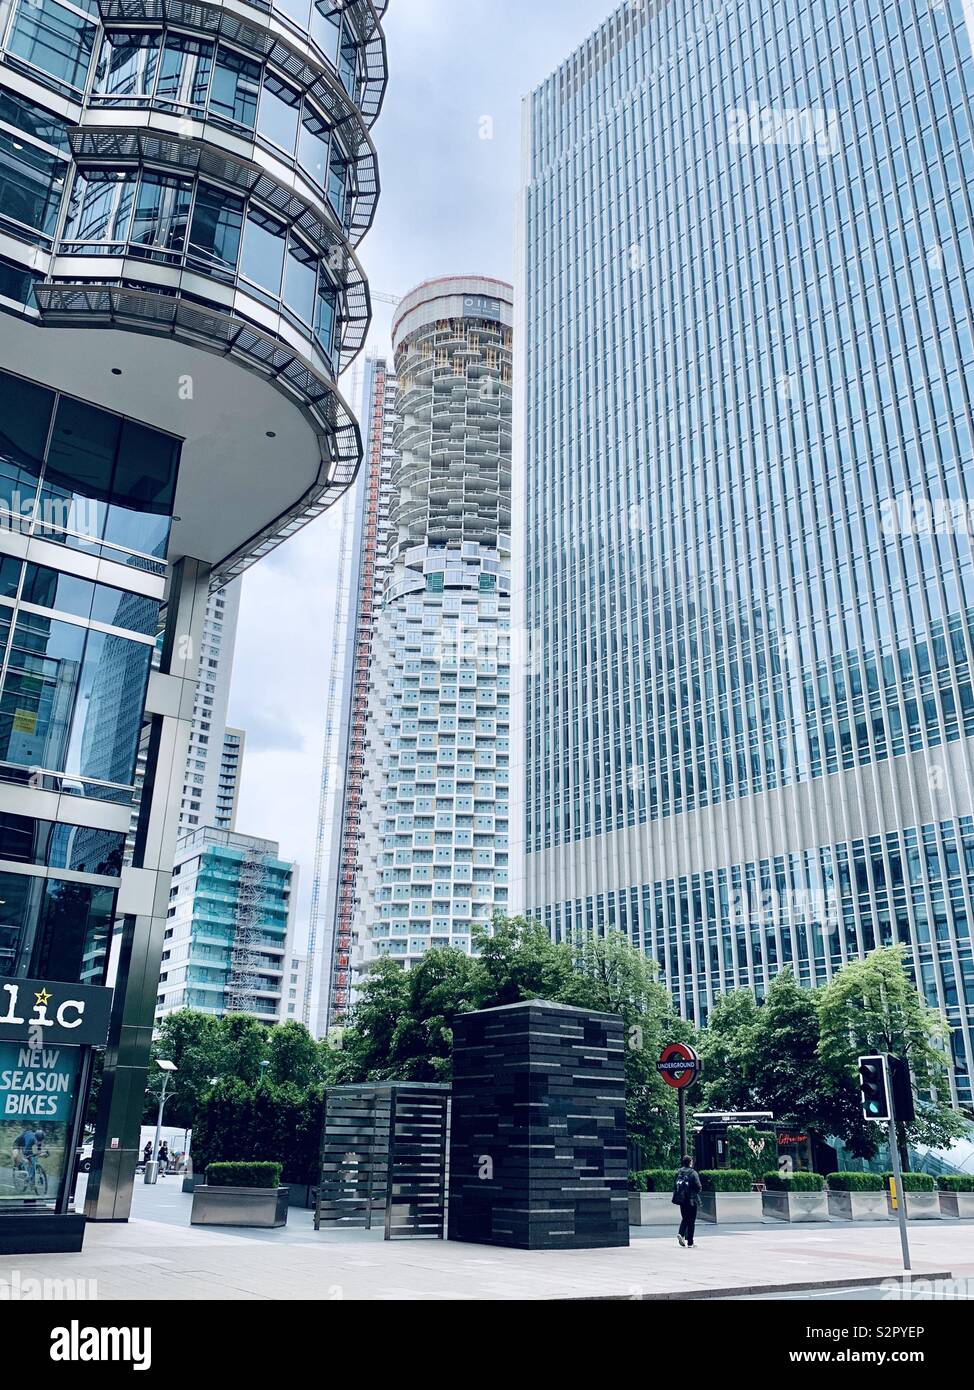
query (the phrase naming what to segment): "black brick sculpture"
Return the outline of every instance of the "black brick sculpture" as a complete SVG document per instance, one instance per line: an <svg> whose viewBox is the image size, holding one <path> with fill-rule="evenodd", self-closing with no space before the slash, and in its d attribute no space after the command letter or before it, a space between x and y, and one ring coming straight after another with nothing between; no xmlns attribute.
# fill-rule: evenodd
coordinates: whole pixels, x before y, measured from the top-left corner
<svg viewBox="0 0 974 1390"><path fill-rule="evenodd" d="M533 999L518 1004L461 1015L454 1020L453 1095L450 1171L449 1239L531 1249L593 1248L628 1245L627 1153L624 1116L624 1031L621 1017Z"/></svg>

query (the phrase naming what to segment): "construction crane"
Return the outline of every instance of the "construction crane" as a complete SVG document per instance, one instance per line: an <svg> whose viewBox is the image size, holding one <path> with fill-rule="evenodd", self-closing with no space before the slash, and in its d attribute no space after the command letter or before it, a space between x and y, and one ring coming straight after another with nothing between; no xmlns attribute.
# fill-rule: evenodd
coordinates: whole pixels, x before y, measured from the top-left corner
<svg viewBox="0 0 974 1390"><path fill-rule="evenodd" d="M402 296L398 296L373 290L371 293L372 300L396 306L401 302Z"/></svg>

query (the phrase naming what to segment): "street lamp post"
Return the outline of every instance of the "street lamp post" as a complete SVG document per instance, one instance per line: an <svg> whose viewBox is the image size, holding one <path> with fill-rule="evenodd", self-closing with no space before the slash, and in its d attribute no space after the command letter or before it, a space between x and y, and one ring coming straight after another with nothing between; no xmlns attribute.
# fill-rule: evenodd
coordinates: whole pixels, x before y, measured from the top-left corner
<svg viewBox="0 0 974 1390"><path fill-rule="evenodd" d="M168 1087L171 1076L178 1070L172 1061L164 1059L157 1059L156 1064L164 1074L162 1088L160 1095L157 1116L157 1122L152 1155L152 1159L146 1164L144 1178L145 1184L153 1184L157 1182L159 1165L158 1161L164 1108L168 1093Z"/></svg>

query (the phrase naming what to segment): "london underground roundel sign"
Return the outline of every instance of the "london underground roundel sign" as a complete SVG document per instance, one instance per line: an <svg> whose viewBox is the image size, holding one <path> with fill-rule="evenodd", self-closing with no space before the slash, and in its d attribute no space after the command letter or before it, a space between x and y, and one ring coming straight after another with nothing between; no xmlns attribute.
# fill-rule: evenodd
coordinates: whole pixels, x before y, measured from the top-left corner
<svg viewBox="0 0 974 1390"><path fill-rule="evenodd" d="M694 1049L682 1043L675 1042L664 1047L656 1064L658 1072L666 1083L677 1089L685 1087L693 1081L701 1069L701 1063Z"/></svg>

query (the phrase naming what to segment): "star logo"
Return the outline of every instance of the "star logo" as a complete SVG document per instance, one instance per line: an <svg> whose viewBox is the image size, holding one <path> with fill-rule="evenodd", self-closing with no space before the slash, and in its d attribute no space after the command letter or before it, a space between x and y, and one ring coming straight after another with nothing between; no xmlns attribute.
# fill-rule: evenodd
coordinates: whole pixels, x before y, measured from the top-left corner
<svg viewBox="0 0 974 1390"><path fill-rule="evenodd" d="M35 993L35 999L38 1006L46 1006L52 996L45 988L40 991Z"/></svg>

